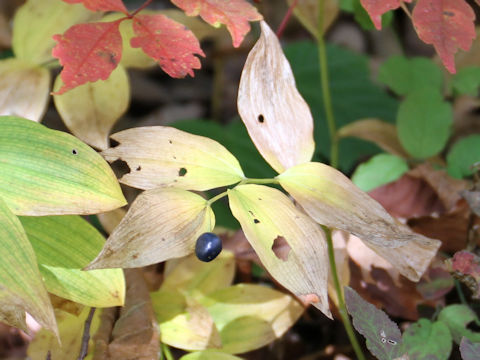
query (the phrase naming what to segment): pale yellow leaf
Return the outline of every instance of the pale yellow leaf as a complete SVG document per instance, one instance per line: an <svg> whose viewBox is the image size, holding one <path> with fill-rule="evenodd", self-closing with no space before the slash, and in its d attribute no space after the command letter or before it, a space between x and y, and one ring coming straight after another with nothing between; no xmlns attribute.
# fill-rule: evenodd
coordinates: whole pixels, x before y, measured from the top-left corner
<svg viewBox="0 0 480 360"><path fill-rule="evenodd" d="M317 0L298 0L293 11L294 14L302 24L313 36L318 37L318 6L320 2ZM323 4L323 12L324 16L323 23L323 30L322 35L325 33L335 20L340 12L339 7L338 0L322 0ZM287 0L288 5L291 7L295 0Z"/></svg>
<svg viewBox="0 0 480 360"><path fill-rule="evenodd" d="M249 185L240 185L228 191L230 206L233 214L240 223L247 238L263 264L272 276L280 283L306 303L311 303L331 318L328 302L327 288L328 266L328 258L324 234L320 226L299 210L294 205L283 193L278 190L264 186L251 184Z"/></svg>
<svg viewBox="0 0 480 360"><path fill-rule="evenodd" d="M438 240L430 239L412 232L409 228L391 217L381 205L357 187L345 176L340 172L329 166L319 163L306 163L291 168L277 177L282 187L290 193L313 219L323 225L344 230L358 236L370 247L393 263L403 275L414 281L418 281L441 244ZM393 248L397 248L398 258L390 259L389 254Z"/></svg>
<svg viewBox="0 0 480 360"><path fill-rule="evenodd" d="M232 283L235 271L235 259L231 251L223 250L214 261L206 263L197 259L195 255L191 255L183 258L170 260L165 265L165 278L163 283L161 289L165 291L177 291L188 294L193 297L198 298L214 291L228 286Z"/></svg>
<svg viewBox="0 0 480 360"><path fill-rule="evenodd" d="M32 63L17 59L12 58L0 61L0 115L12 115L22 117L39 122L42 118L44 114L49 96L50 86L50 74L48 70Z"/></svg>
<svg viewBox="0 0 480 360"><path fill-rule="evenodd" d="M215 221L213 212L205 199L194 193L180 189L171 188L165 189L160 188L146 191L138 196L123 219L111 234L99 255L85 269L92 269L116 267L128 268L144 266L174 258L185 256L193 252L197 238L203 233L212 231Z"/></svg>
<svg viewBox="0 0 480 360"><path fill-rule="evenodd" d="M84 23L97 19L101 14L87 10L82 4L70 4L57 0L27 0L24 5L19 8L13 20L13 32L12 47L16 58L37 64L44 64L54 59L51 52L56 42L52 39L52 35L64 33L71 26L77 23Z"/></svg>
<svg viewBox="0 0 480 360"><path fill-rule="evenodd" d="M408 153L403 148L398 138L396 126L392 124L373 118L365 118L346 125L339 129L338 134L339 137L356 137L364 140L373 142L385 151L403 158L409 158Z"/></svg>
<svg viewBox="0 0 480 360"><path fill-rule="evenodd" d="M284 55L278 39L266 23L261 21L262 35L248 55L241 77L237 103L239 113L247 128L249 134L257 148L264 158L278 173L294 165L310 161L314 151L313 128L313 119L308 106L296 88L295 81L290 65Z"/></svg>
<svg viewBox="0 0 480 360"><path fill-rule="evenodd" d="M169 345L187 350L203 350L209 348L220 348L221 344L220 336L211 316L206 308L191 298L185 297L178 292L161 290L151 294L152 300L160 331L160 341Z"/></svg>
<svg viewBox="0 0 480 360"><path fill-rule="evenodd" d="M203 350L205 351L200 351L191 353L183 356L179 359L182 360L242 360L242 358L229 354L214 350Z"/></svg>
<svg viewBox="0 0 480 360"><path fill-rule="evenodd" d="M49 351L51 355L50 359L59 360L70 360L75 359L79 356L83 330L85 325L86 320L90 311L90 307L85 307L78 316L59 310L55 310L61 341L61 346L57 341L55 337L50 333L42 329L35 336L28 348L28 355L30 360L45 360ZM90 328L90 334L94 335L100 324L100 310L97 310L93 317ZM93 339L91 338L89 342L89 349L92 349ZM88 360L91 359L91 354L84 359Z"/></svg>
<svg viewBox="0 0 480 360"><path fill-rule="evenodd" d="M303 312L303 307L289 295L280 292L263 286L250 284L240 284L215 291L199 301L208 309L220 333L222 344L221 350L230 353L242 353L262 347L279 338L296 322Z"/></svg>
<svg viewBox="0 0 480 360"><path fill-rule="evenodd" d="M111 234L116 227L121 221L125 215L127 211L123 208L119 208L108 212L97 214L98 219L103 228L107 234Z"/></svg>
<svg viewBox="0 0 480 360"><path fill-rule="evenodd" d="M190 190L197 190L201 191L232 184L238 182L244 178L244 174L237 160L227 149L217 142L208 138L191 134L170 127L156 126L129 129L112 135L112 139L116 140L120 145L103 151L102 155L110 162L120 159L126 161L131 170L119 180L126 185L142 189L151 189L161 187L172 187Z"/></svg>
<svg viewBox="0 0 480 360"><path fill-rule="evenodd" d="M117 120L124 114L128 107L130 94L130 87L128 77L125 70L122 66L118 66L111 74L107 80L99 80L95 82L90 82L79 86L61 95L54 95L54 101L57 109L65 124L75 136L90 145L99 149L103 150L109 147L108 136L111 129ZM64 84L58 75L54 87L55 92Z"/></svg>

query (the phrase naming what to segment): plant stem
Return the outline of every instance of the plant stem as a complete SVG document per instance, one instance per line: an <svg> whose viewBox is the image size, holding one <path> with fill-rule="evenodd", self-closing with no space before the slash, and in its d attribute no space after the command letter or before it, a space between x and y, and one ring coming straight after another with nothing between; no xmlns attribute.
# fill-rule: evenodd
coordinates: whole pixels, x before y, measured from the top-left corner
<svg viewBox="0 0 480 360"><path fill-rule="evenodd" d="M365 360L365 357L359 344L356 338L355 333L349 318L344 299L343 294L338 276L336 264L335 259L334 249L331 231L328 227L322 225L327 240L329 261L334 285L338 300L338 309L348 337L358 360Z"/></svg>
<svg viewBox="0 0 480 360"><path fill-rule="evenodd" d="M279 182L277 179L273 178L262 179L252 178L245 178L247 179L243 179L239 184L239 185L246 184L278 184Z"/></svg>
<svg viewBox="0 0 480 360"><path fill-rule="evenodd" d="M85 322L84 330L82 338L81 345L80 353L78 359L78 360L82 360L87 356L88 350L88 345L90 338L90 328L91 324L96 308L92 307L89 312L89 313Z"/></svg>
<svg viewBox="0 0 480 360"><path fill-rule="evenodd" d="M290 18L292 14L294 9L298 3L299 0L294 0L292 4L288 9L278 28L276 32L276 36L280 39Z"/></svg>
<svg viewBox="0 0 480 360"><path fill-rule="evenodd" d="M153 0L146 0L142 5L131 14L128 15L129 20L130 19L132 18L145 8L152 3Z"/></svg>
<svg viewBox="0 0 480 360"><path fill-rule="evenodd" d="M227 195L227 191L225 191L213 197L207 201L208 206L211 206L211 204L220 199L226 196Z"/></svg>
<svg viewBox="0 0 480 360"><path fill-rule="evenodd" d="M168 346L163 343L161 345L163 354L164 354L166 359L169 360L174 360L174 358Z"/></svg>
<svg viewBox="0 0 480 360"><path fill-rule="evenodd" d="M328 70L326 49L323 31L324 17L324 0L318 0L318 10L317 29L318 33L317 42L319 61L322 92L326 118L330 135L331 146L330 153L330 165L336 169L338 166L338 139L330 92Z"/></svg>

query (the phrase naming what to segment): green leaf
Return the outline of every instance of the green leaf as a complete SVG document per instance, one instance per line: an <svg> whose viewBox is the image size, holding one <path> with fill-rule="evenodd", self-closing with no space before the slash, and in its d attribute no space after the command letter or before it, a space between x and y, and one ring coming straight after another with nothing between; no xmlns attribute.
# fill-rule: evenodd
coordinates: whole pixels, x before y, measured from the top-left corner
<svg viewBox="0 0 480 360"><path fill-rule="evenodd" d="M326 315L331 316L328 303L327 287L328 267L328 257L323 231L312 219L297 209L288 197L279 190L261 185L247 184L249 185L239 185L228 191L229 204L233 214L240 223L247 238L267 270L273 278L301 299L306 303L311 303Z"/></svg>
<svg viewBox="0 0 480 360"><path fill-rule="evenodd" d="M66 133L49 129L32 121L12 116L2 116L0 120L0 195L15 215L43 215L88 214L109 211L127 204L115 176L108 164L91 148L74 137Z"/></svg>
<svg viewBox="0 0 480 360"><path fill-rule="evenodd" d="M366 338L367 347L371 353L380 360L394 360L404 354L402 340L400 331L397 325L381 310L377 308L363 299L350 287L345 287L345 300L348 311L353 319L353 324L356 330Z"/></svg>
<svg viewBox="0 0 480 360"><path fill-rule="evenodd" d="M47 216L45 217L21 217L20 219L37 256L43 278L48 291L59 296L85 305L99 307L123 306L125 293L125 283L122 269L111 269L86 271L80 270L97 256L103 246L104 238L96 229L85 220L78 216Z"/></svg>
<svg viewBox="0 0 480 360"><path fill-rule="evenodd" d="M476 66L470 66L472 67L461 68L457 73L453 75L452 84L453 89L455 93L460 94L464 94L472 96L478 96L478 89L480 85L480 67Z"/></svg>
<svg viewBox="0 0 480 360"><path fill-rule="evenodd" d="M181 357L180 360L242 360L242 358L229 354L213 350L203 350L205 351L201 351L188 354Z"/></svg>
<svg viewBox="0 0 480 360"><path fill-rule="evenodd" d="M52 306L38 269L36 257L31 245L19 220L9 209L0 196L0 237L1 241L0 252L0 321L27 331L25 321L25 311L31 314L40 324L58 335L58 330Z"/></svg>
<svg viewBox="0 0 480 360"><path fill-rule="evenodd" d="M479 321L476 315L467 305L459 304L455 304L446 307L441 311L438 317L438 321L442 321L446 324L450 331L453 339L459 345L462 337L466 337L473 342L480 342L480 333L476 333L467 328L467 325L473 321Z"/></svg>
<svg viewBox="0 0 480 360"><path fill-rule="evenodd" d="M412 324L405 332L403 335L403 339L405 350L408 354L410 360L420 360L424 359L439 360L448 360L452 347L452 339L448 327L442 322L432 322L427 319L421 319L416 323Z"/></svg>
<svg viewBox="0 0 480 360"><path fill-rule="evenodd" d="M451 105L443 100L441 94L433 88L425 87L410 93L400 106L397 116L397 127L399 138L403 146L413 157L420 158L427 158L438 154L445 146L449 138L453 117Z"/></svg>
<svg viewBox="0 0 480 360"><path fill-rule="evenodd" d="M409 59L403 56L392 56L380 66L378 80L382 82L399 95L406 95L418 89L425 87L433 88L440 91L443 83L443 75L440 67L430 59L422 57L417 57Z"/></svg>
<svg viewBox="0 0 480 360"><path fill-rule="evenodd" d="M282 336L296 321L303 312L303 307L289 295L280 292L263 286L250 284L238 284L217 291L200 300L201 304L206 307L214 320L216 326L220 333L223 351L234 354L250 351L266 345Z"/></svg>
<svg viewBox="0 0 480 360"><path fill-rule="evenodd" d="M469 176L473 174L471 167L475 163L480 161L480 135L471 135L457 141L450 150L447 156L447 168L448 172L452 177L459 178Z"/></svg>
<svg viewBox="0 0 480 360"><path fill-rule="evenodd" d="M478 360L480 357L480 343L473 343L467 338L463 337L460 344L460 349L461 355L463 360Z"/></svg>
<svg viewBox="0 0 480 360"><path fill-rule="evenodd" d="M369 70L367 57L336 46L327 46L329 81L335 117L338 128L362 118L377 118L390 122L394 121L397 110L398 102L372 82ZM330 142L325 113L320 87L320 77L318 63L318 49L314 43L305 41L292 44L285 47L285 54L291 65L299 91L310 106L315 121L314 126L314 135L317 148L314 157L315 161L324 161L329 158L330 148ZM340 141L340 168L348 172L360 158L380 152L378 147L368 142L351 138Z"/></svg>
<svg viewBox="0 0 480 360"><path fill-rule="evenodd" d="M367 192L378 187L394 181L401 177L404 173L408 171L408 165L406 161L394 155L386 154L380 154L373 157L373 158L359 166L355 171L352 177L352 182L362 190Z"/></svg>

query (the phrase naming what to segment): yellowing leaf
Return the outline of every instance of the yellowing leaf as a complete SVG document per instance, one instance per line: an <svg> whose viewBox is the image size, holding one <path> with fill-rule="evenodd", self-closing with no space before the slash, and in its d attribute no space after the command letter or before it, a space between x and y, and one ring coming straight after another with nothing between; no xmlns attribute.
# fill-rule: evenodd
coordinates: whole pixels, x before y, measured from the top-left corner
<svg viewBox="0 0 480 360"><path fill-rule="evenodd" d="M280 191L269 187L250 184L252 185L240 185L228 191L230 206L233 214L240 223L247 238L267 270L276 280L306 303L311 303L323 312L326 316L331 316L328 305L327 287L328 265L328 259L326 245L323 232L320 226L296 208L290 200Z"/></svg>
<svg viewBox="0 0 480 360"><path fill-rule="evenodd" d="M313 36L318 37L318 6L320 2L316 0L298 0L293 11L295 15L302 24ZM338 0L324 0L322 6L324 7L323 12L324 16L323 23L323 33L330 27L337 17L339 13L339 7ZM288 5L291 7L295 0L287 0Z"/></svg>
<svg viewBox="0 0 480 360"><path fill-rule="evenodd" d="M102 247L104 242L103 236L91 225L85 220L78 216L47 216L45 217L21 217L20 219L37 256L43 278L48 291L62 297L85 305L99 307L107 307L123 305L125 293L125 283L122 269L112 269L85 271L80 270L85 266L98 254Z"/></svg>
<svg viewBox="0 0 480 360"><path fill-rule="evenodd" d="M293 325L303 312L303 307L289 295L280 292L263 286L246 284L240 284L212 292L200 301L211 315L220 333L223 351L230 353L242 353L262 347L279 338Z"/></svg>
<svg viewBox="0 0 480 360"><path fill-rule="evenodd" d="M111 234L115 228L121 221L125 215L127 211L123 208L120 208L104 213L97 214L98 219L104 230L107 234Z"/></svg>
<svg viewBox="0 0 480 360"><path fill-rule="evenodd" d="M25 329L24 312L28 312L43 326L58 335L58 331L52 307L37 266L37 261L31 245L19 220L9 209L0 196L0 237L1 241L0 252L0 319L10 325Z"/></svg>
<svg viewBox="0 0 480 360"><path fill-rule="evenodd" d="M123 206L126 202L116 178L108 164L92 149L74 137L66 133L49 129L37 123L21 118L5 116L0 118L0 195L14 214L20 215L35 215L88 214L107 211Z"/></svg>
<svg viewBox="0 0 480 360"><path fill-rule="evenodd" d="M213 212L205 199L198 195L184 190L171 188L166 190L161 188L146 191L137 197L127 213L118 226L111 234L101 252L87 268L92 269L119 267L126 268L139 267L187 255L193 252L197 238L203 233L212 231L215 223L215 218Z"/></svg>
<svg viewBox="0 0 480 360"><path fill-rule="evenodd" d="M241 360L243 359L236 356L213 350L203 350L205 351L200 351L188 354L181 357L180 360Z"/></svg>
<svg viewBox="0 0 480 360"><path fill-rule="evenodd" d="M202 350L208 348L219 348L221 344L219 333L207 309L194 300L186 297L175 291L174 292L161 290L151 294L153 305L159 326L161 342L169 345L187 350Z"/></svg>
<svg viewBox="0 0 480 360"><path fill-rule="evenodd" d="M77 316L60 310L55 311L60 334L61 344L48 332L42 329L36 335L28 347L28 355L31 360L45 360L49 351L51 355L51 359L60 360L68 360L77 358L80 353L80 348L82 340L82 335L86 320L91 309L87 307ZM94 335L100 325L100 312L98 309L93 316L90 328L90 334ZM93 341L93 337L91 337L89 343L89 349L92 350ZM86 359L91 359L91 354Z"/></svg>
<svg viewBox="0 0 480 360"><path fill-rule="evenodd" d="M197 259L195 255L191 255L183 258L170 260L166 263L165 272L165 277L162 287L162 291L178 291L183 293L187 293L191 296L197 298L214 291L228 286L232 283L235 270L235 260L231 252L223 250L214 261L206 263Z"/></svg>
<svg viewBox="0 0 480 360"><path fill-rule="evenodd" d="M406 226L400 223L390 216L380 204L358 188L345 176L340 172L329 166L319 163L308 163L296 166L288 170L277 177L282 187L290 193L313 219L319 223L331 227L347 231L359 237L371 248L396 266L402 274L414 281L418 281L440 246L440 242L414 233ZM396 256L391 256L395 252Z"/></svg>
<svg viewBox="0 0 480 360"><path fill-rule="evenodd" d="M109 161L120 159L126 161L131 171L123 176L119 181L130 186L142 189L151 189L161 187L172 187L190 190L197 190L201 191L232 184L238 182L244 178L243 172L236 158L224 147L217 142L205 137L194 135L170 127L157 126L151 127L136 128L122 131L111 136L114 140L120 142L118 146L106 150L101 154Z"/></svg>
<svg viewBox="0 0 480 360"><path fill-rule="evenodd" d="M51 51L55 44L52 38L54 34L62 33L74 24L87 22L96 18L100 15L87 10L81 4L71 5L59 0L28 0L17 12L13 21L13 32L12 47L16 58L37 64L43 64L53 59Z"/></svg>
<svg viewBox="0 0 480 360"><path fill-rule="evenodd" d="M111 74L107 80L99 80L93 83L87 83L79 86L61 95L54 95L55 106L66 125L76 137L97 148L104 150L109 147L108 136L111 129L115 123L126 111L129 103L130 89L128 78L125 70L122 66L118 66ZM59 75L55 82L54 90L57 91L62 87L63 83Z"/></svg>
<svg viewBox="0 0 480 360"><path fill-rule="evenodd" d="M278 173L294 165L310 161L314 151L313 128L313 120L308 106L296 88L294 77L290 66L275 35L266 23L261 21L262 35L249 54L243 70L240 82L237 104L239 113L255 145L264 158Z"/></svg>
<svg viewBox="0 0 480 360"><path fill-rule="evenodd" d="M397 135L397 130L395 125L373 118L365 118L346 125L339 129L338 134L339 137L356 137L364 140L373 142L381 148L390 153L403 158L408 158L409 156L402 146Z"/></svg>
<svg viewBox="0 0 480 360"><path fill-rule="evenodd" d="M42 118L46 109L47 102L49 97L50 77L49 71L46 69L19 59L12 58L0 61L0 115L13 115L22 117L39 122Z"/></svg>

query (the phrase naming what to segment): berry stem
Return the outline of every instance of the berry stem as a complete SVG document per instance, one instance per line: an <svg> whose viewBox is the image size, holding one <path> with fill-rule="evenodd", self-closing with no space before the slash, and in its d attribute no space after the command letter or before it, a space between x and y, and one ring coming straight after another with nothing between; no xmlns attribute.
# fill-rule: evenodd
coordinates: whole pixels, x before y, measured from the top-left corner
<svg viewBox="0 0 480 360"><path fill-rule="evenodd" d="M294 9L297 5L299 0L294 0L292 4L288 9L277 30L276 34L278 38L279 39L280 39L290 18L292 14Z"/></svg>
<svg viewBox="0 0 480 360"><path fill-rule="evenodd" d="M141 11L147 7L147 6L151 4L153 0L146 0L142 5L131 14L129 14L127 18L131 19L135 16Z"/></svg>
<svg viewBox="0 0 480 360"><path fill-rule="evenodd" d="M226 196L227 196L227 191L225 191L213 197L207 201L207 205L210 206L216 201Z"/></svg>

